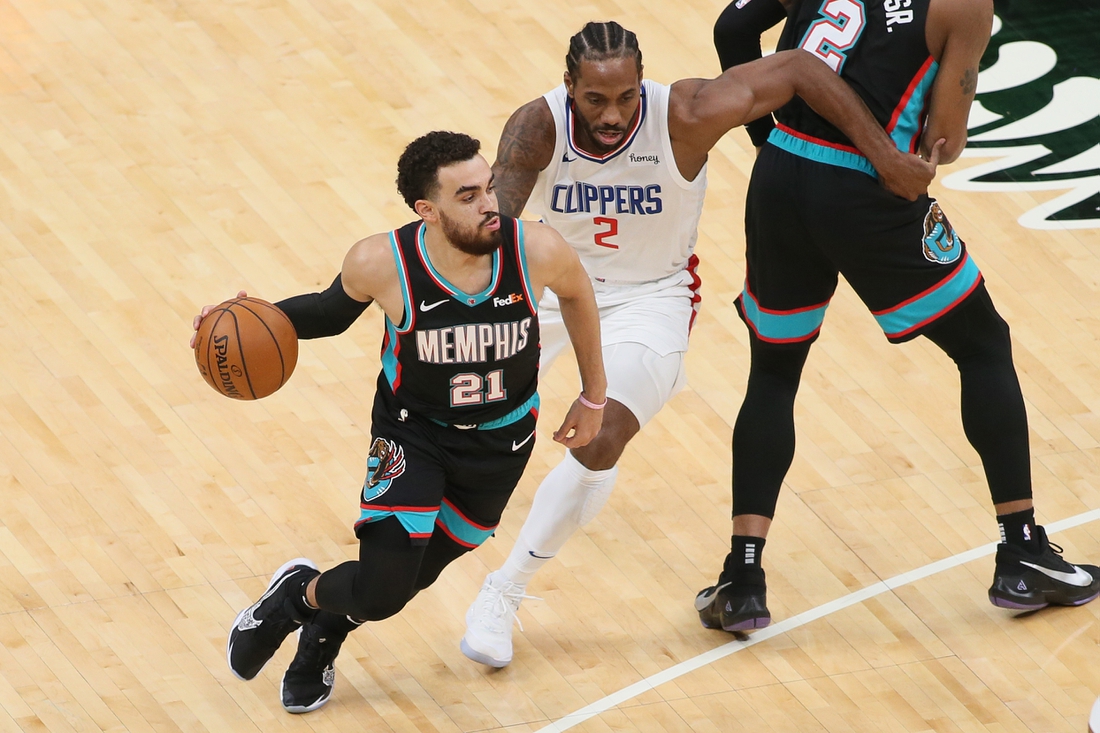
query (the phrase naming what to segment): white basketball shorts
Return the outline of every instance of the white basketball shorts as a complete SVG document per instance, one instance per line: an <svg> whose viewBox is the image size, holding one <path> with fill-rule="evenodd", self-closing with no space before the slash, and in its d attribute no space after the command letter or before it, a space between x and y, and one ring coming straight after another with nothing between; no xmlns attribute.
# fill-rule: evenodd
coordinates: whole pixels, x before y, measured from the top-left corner
<svg viewBox="0 0 1100 733"><path fill-rule="evenodd" d="M691 268L659 281L637 284L593 283L599 310L604 364L608 382L608 397L625 405L643 426L657 414L666 402L682 389L686 382L684 359L690 330L699 301L699 279ZM538 313L542 348L540 369L545 371L569 343L556 296L548 288L539 304Z"/></svg>

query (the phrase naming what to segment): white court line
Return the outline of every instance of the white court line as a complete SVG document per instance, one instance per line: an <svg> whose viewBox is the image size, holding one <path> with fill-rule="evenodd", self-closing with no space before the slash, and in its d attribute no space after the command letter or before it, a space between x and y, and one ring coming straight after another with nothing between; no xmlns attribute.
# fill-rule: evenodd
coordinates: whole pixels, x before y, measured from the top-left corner
<svg viewBox="0 0 1100 733"><path fill-rule="evenodd" d="M565 716L540 729L535 733L556 733L567 730L597 715L688 673L757 644L874 597L993 553L996 549L996 543L989 543L874 584L755 632L746 640L733 641L664 670ZM1051 534L1078 526L1100 518L1100 508L1046 525L1046 531Z"/></svg>

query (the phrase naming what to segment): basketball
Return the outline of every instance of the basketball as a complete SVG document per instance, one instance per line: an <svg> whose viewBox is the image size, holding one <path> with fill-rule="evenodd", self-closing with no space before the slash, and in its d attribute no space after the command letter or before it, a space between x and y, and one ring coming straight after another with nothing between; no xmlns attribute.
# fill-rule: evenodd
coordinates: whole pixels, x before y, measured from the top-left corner
<svg viewBox="0 0 1100 733"><path fill-rule="evenodd" d="M281 387L293 373L298 355L298 342L296 332L288 317L278 308L262 299L247 297L227 300L213 309L202 321L196 335L194 350L199 371L210 386L227 397L242 400L254 400L268 396Z"/></svg>

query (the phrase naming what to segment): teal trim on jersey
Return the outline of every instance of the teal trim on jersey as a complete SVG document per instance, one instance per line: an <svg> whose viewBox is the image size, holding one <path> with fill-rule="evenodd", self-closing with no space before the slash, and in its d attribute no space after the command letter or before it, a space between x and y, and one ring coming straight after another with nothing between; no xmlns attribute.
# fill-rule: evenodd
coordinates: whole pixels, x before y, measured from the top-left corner
<svg viewBox="0 0 1100 733"><path fill-rule="evenodd" d="M417 233L417 245L422 259L430 275L442 289L449 292L455 300L469 307L478 305L486 301L495 291L499 284L501 278L502 266L499 249L493 252L493 259L492 264L493 276L487 288L476 294L470 294L463 291L452 284L437 271L429 258L424 240L426 227L422 224Z"/></svg>
<svg viewBox="0 0 1100 733"><path fill-rule="evenodd" d="M356 525L378 521L391 516L396 517L411 537L430 537L433 532L436 518L439 513L438 509L426 511L410 511L399 509L377 509L361 507L361 515Z"/></svg>
<svg viewBox="0 0 1100 733"><path fill-rule="evenodd" d="M927 96L936 77L939 66L937 62L932 62L907 101L890 135L897 148L903 152L910 153L920 131L921 114L925 107Z"/></svg>
<svg viewBox="0 0 1100 733"><path fill-rule="evenodd" d="M398 239L396 230L390 232L390 241L394 254L395 262L398 272L398 277L401 287L404 312L402 319L402 327L397 329L401 334L409 331L414 323L415 311L410 295L410 288L408 280L408 269ZM387 319L387 325L391 322Z"/></svg>
<svg viewBox="0 0 1100 733"><path fill-rule="evenodd" d="M525 245L525 229L522 221L516 219L516 238L517 248L519 255L519 263L520 272L526 295L532 314L537 316L538 304L533 295L533 290L529 279Z"/></svg>
<svg viewBox="0 0 1100 733"><path fill-rule="evenodd" d="M859 154L833 148L796 137L778 128L774 128L769 135L768 142L794 155L826 164L856 170L877 178L877 173L868 159Z"/></svg>
<svg viewBox="0 0 1100 733"><path fill-rule="evenodd" d="M398 335L396 329L390 320L387 315L385 318L386 336L386 346L381 355L381 362L384 374L390 386L392 391L396 391L396 384L399 364L396 350L398 342Z"/></svg>
<svg viewBox="0 0 1100 733"><path fill-rule="evenodd" d="M445 501L439 509L438 521L453 539L461 544L472 548L480 546L492 535L497 527L485 528L471 522Z"/></svg>
<svg viewBox="0 0 1100 733"><path fill-rule="evenodd" d="M524 417L533 410L537 412L540 406L540 397L537 390L528 400L505 415L494 420L472 426L479 430L493 430L513 424ZM433 418L429 418L430 421L444 427L450 427L453 425L461 425L461 423L447 423Z"/></svg>
<svg viewBox="0 0 1100 733"><path fill-rule="evenodd" d="M811 337L819 330L823 322L828 303L808 308L785 312L762 309L746 286L741 294L741 304L743 313L760 339L768 342L781 343L801 341Z"/></svg>
<svg viewBox="0 0 1100 733"><path fill-rule="evenodd" d="M974 290L982 278L980 270L967 253L965 260L954 273L929 290L887 311L872 313L888 338L898 338L934 320L956 305Z"/></svg>

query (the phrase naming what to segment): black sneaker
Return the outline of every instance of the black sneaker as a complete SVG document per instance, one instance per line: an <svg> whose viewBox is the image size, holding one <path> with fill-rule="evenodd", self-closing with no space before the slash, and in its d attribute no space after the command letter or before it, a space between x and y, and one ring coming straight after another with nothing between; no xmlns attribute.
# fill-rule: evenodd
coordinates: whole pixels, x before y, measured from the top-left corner
<svg viewBox="0 0 1100 733"><path fill-rule="evenodd" d="M275 653L287 635L307 621L296 609L286 591L288 585L300 585L290 581L318 575L319 571L311 560L304 558L297 558L286 563L277 570L264 593L258 601L238 614L230 631L227 646L227 660L231 670L237 678L248 681L254 678Z"/></svg>
<svg viewBox="0 0 1100 733"><path fill-rule="evenodd" d="M1040 609L1049 605L1081 605L1097 598L1100 593L1100 568L1092 565L1075 565L1063 560L1061 547L1048 541L1045 530L1040 526L1035 528L1039 534L1038 540L1043 551L1033 555L1015 546L1003 543L998 544L994 579L988 595L993 606L1027 611Z"/></svg>
<svg viewBox="0 0 1100 733"><path fill-rule="evenodd" d="M743 631L764 628L770 624L771 616L766 604L766 588L762 573L758 584L726 581L727 575L723 572L717 585L709 587L699 592L695 600L695 608L698 612L702 625L709 629L722 629L726 631Z"/></svg>
<svg viewBox="0 0 1100 733"><path fill-rule="evenodd" d="M317 624L310 623L303 626L299 631L298 650L282 680L281 696L284 709L291 713L299 714L316 710L328 702L333 690L335 676L334 661L348 632L323 628Z"/></svg>

